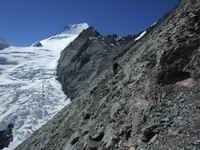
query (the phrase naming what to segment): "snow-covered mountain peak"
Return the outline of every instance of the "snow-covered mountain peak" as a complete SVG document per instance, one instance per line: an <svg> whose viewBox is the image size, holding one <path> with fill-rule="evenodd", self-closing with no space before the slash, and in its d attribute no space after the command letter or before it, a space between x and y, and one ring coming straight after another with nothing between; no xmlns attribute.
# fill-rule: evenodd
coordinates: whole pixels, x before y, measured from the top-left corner
<svg viewBox="0 0 200 150"><path fill-rule="evenodd" d="M11 126L14 125L13 131L13 140L10 144L8 150L12 150L19 144L29 137L33 132L39 128L49 120L59 111L68 104L70 100L64 94L61 89L61 86L56 79L55 73L56 71L57 62L60 56L61 51L73 41L83 30L88 28L88 24L79 24L77 25L71 25L67 31L67 29L60 33L38 42L29 47L15 47L11 46L0 51L0 120L0 131L8 127L8 129L4 131L10 130L9 125Z"/></svg>
<svg viewBox="0 0 200 150"><path fill-rule="evenodd" d="M81 23L83 24L79 24L69 25L65 26L63 30L57 34L41 41L35 43L31 46L37 47L41 47L52 50L56 50L57 52L57 49L63 50L68 44L65 43L69 43L65 41L71 40L71 36L72 37L76 38L81 32L89 27L90 26L86 23Z"/></svg>
<svg viewBox="0 0 200 150"><path fill-rule="evenodd" d="M61 34L78 34L83 31L83 30L88 28L90 26L86 23L82 23L80 24L68 25L64 27L63 32L62 30Z"/></svg>

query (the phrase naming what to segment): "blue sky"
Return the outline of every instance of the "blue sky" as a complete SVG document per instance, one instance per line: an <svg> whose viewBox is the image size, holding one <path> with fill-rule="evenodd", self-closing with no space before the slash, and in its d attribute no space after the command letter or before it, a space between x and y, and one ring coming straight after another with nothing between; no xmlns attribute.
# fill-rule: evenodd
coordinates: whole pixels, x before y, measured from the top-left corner
<svg viewBox="0 0 200 150"><path fill-rule="evenodd" d="M156 21L172 8L173 8L179 0L0 0L0 16L1 20L0 27L0 37L6 38L11 44L19 46L27 46L34 42L45 38L51 35L60 31L65 25L69 24L73 24L86 22L90 25L94 26L100 33L105 34L117 33L117 34L122 36L136 33L143 30L152 24Z"/></svg>

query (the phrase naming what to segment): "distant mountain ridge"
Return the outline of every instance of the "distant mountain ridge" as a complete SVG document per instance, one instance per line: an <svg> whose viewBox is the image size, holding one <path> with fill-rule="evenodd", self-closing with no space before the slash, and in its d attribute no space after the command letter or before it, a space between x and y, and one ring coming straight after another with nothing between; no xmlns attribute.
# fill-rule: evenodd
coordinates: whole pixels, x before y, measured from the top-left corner
<svg viewBox="0 0 200 150"><path fill-rule="evenodd" d="M9 45L5 39L4 38L0 38L0 50L4 49L5 48L9 47Z"/></svg>

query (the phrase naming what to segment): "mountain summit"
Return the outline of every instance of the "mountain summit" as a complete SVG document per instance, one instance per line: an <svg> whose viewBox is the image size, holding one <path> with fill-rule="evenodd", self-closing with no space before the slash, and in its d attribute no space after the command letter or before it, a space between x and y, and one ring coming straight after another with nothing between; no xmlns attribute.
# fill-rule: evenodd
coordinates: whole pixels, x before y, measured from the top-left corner
<svg viewBox="0 0 200 150"><path fill-rule="evenodd" d="M68 25L64 27L63 31L61 31L61 34L78 34L83 31L83 30L88 28L90 26L86 23L82 23L80 24Z"/></svg>
<svg viewBox="0 0 200 150"><path fill-rule="evenodd" d="M86 23L83 23L81 24L67 25L63 30L55 35L51 36L48 38L40 41L33 44L32 46L37 47L41 47L49 49L58 49L62 50L67 46L66 41L68 41L70 36L75 36L79 35L82 31L87 29L90 26Z"/></svg>

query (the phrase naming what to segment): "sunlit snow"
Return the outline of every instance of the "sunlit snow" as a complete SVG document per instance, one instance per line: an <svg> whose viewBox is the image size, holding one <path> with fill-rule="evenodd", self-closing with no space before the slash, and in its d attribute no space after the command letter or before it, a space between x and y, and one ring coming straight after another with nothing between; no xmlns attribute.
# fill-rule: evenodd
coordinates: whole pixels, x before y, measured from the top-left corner
<svg viewBox="0 0 200 150"><path fill-rule="evenodd" d="M143 37L146 33L146 31L143 32L134 40L137 41Z"/></svg>
<svg viewBox="0 0 200 150"><path fill-rule="evenodd" d="M80 24L76 25L67 26L63 31L56 35L52 36L46 39L39 42L44 46L40 47L36 47L32 46L28 47L10 47L0 51L0 119L0 129L5 128L10 122L15 124L13 131L14 139L9 146L9 148L4 148L10 150L15 148L19 144L29 137L33 132L39 128L49 120L59 111L71 101L66 97L62 91L61 86L56 79L55 75L57 62L60 56L60 52L76 38L84 29L88 28L88 24Z"/></svg>

